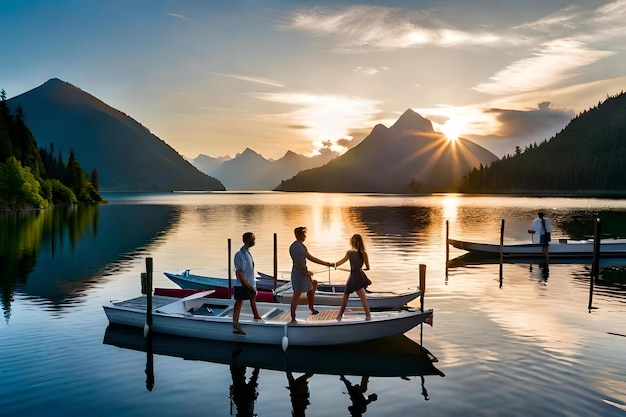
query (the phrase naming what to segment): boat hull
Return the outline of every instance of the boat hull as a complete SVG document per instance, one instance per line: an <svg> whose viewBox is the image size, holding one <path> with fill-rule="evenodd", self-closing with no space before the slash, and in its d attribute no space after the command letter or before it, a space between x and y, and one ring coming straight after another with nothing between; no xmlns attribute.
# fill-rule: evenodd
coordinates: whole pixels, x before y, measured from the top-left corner
<svg viewBox="0 0 626 417"><path fill-rule="evenodd" d="M417 290L412 292L402 293L381 293L371 292L366 294L368 305L371 309L392 309L404 306L421 295L421 291ZM316 291L315 296L315 305L341 306L343 298L343 292L338 292ZM276 291L275 296L277 302L287 304L291 303L293 296L292 290L282 291ZM349 294L347 305L349 307L358 307L362 306L362 302L356 293ZM306 301L306 297L301 297L301 299Z"/></svg>
<svg viewBox="0 0 626 417"><path fill-rule="evenodd" d="M227 288L234 286L235 278L231 279L218 277L203 276L189 273L189 271L178 274L164 272L165 276L182 288L202 290L208 290L222 288ZM257 278L256 282L257 286L257 290L267 291L271 291L275 288L273 279L265 278ZM288 283L290 281L278 280L276 286L278 287Z"/></svg>
<svg viewBox="0 0 626 417"><path fill-rule="evenodd" d="M589 257L593 257L594 247L594 241L584 240L579 241L562 239L549 244L549 253L550 257L570 257L574 258ZM514 257L543 257L541 244L505 244L501 247L503 256ZM449 238L448 243L456 248L472 252L476 252L492 254L499 254L501 249L500 245L484 243L463 241ZM626 257L626 239L607 239L600 242L599 253L601 257Z"/></svg>
<svg viewBox="0 0 626 417"><path fill-rule="evenodd" d="M290 324L289 305L270 303L256 303L259 311L265 321L261 323L252 319L251 312L247 306L242 310L239 324L246 334L240 335L232 332L232 312L233 300L194 299L188 302L184 299L153 296L152 324L150 328L151 332L204 339L264 344L298 346L312 346L331 345L360 342L404 333L432 317L433 311L392 311L372 312L372 320L365 320L363 309L347 309L341 322L334 320L338 311L334 308L320 306L318 315L309 314L308 309L298 308L297 323ZM146 296L125 301L109 303L103 307L110 323L143 328L146 322Z"/></svg>

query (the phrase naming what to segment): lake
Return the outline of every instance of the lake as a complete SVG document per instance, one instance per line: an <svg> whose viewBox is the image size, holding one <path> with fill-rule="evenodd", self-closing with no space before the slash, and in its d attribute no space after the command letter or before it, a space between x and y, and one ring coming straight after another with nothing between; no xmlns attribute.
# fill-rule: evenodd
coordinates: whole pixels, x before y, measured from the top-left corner
<svg viewBox="0 0 626 417"><path fill-rule="evenodd" d="M451 238L498 243L503 219L505 242L529 242L528 227L541 208L553 224L553 239L593 236L595 218L601 218L602 232L626 237L626 200L443 195L423 196L254 192L226 193L104 194L109 203L96 207L57 208L36 213L0 213L0 249L3 320L0 324L0 415L5 416L227 416L231 415L294 416L366 415L371 416L626 416L626 259L604 260L590 294L590 264L553 262L548 267L529 263L457 262L465 252L449 247L450 268L446 268L446 230ZM228 276L231 256L240 248L242 232L253 231L257 239L252 251L257 271L273 274L274 241L276 237L278 274L286 277L291 266L288 250L296 226L308 227L307 247L318 259L337 261L346 253L352 233L362 234L371 263L372 290L401 291L418 285L419 266L426 265L426 308L434 308L434 323L408 331L406 337L431 352L437 372L362 377L378 359L357 350L286 351L285 365L301 353L317 371L308 374L261 366L257 373L217 358L231 347L184 340L155 339L148 345L140 334L109 328L102 306L108 300L131 298L141 294L141 273L146 271L146 257L154 260L154 287L176 287L162 273L189 270L202 275ZM344 283L348 273L312 265L317 280ZM341 376L325 370L334 361L364 369ZM353 386L367 382L363 396L354 395ZM269 360L281 352L251 353Z"/></svg>

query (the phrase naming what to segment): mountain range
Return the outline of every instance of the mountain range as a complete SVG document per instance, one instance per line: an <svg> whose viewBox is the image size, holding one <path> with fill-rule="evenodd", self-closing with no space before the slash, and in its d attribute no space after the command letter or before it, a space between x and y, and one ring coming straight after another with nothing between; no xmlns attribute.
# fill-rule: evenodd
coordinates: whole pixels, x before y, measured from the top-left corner
<svg viewBox="0 0 626 417"><path fill-rule="evenodd" d="M486 149L466 139L460 138L451 142L441 133L434 131L431 121L408 108L390 128L379 123L362 142L342 155L323 166L301 172L292 178L281 183L276 189L282 191L357 192L392 193L424 193L457 191L464 176L476 167L488 165L492 162L498 160L497 156Z"/></svg>
<svg viewBox="0 0 626 417"><path fill-rule="evenodd" d="M100 191L124 191L225 190L223 184L196 169L170 146L132 118L71 84L55 78L34 89L6 101L14 113L19 105L24 113L24 121L33 134L40 148L53 149L55 154L60 153L65 161L73 149L82 169L89 173L95 168L98 173Z"/></svg>
<svg viewBox="0 0 626 417"><path fill-rule="evenodd" d="M284 156L277 160L268 160L250 148L246 148L242 153L237 154L235 158L226 157L214 158L204 155L200 155L192 160L192 164L206 174L218 179L230 190L271 190L284 180L291 178L302 170L322 166L334 158L339 154L326 149L318 155L309 157L289 151L286 152Z"/></svg>
<svg viewBox="0 0 626 417"><path fill-rule="evenodd" d="M378 124L363 141L340 156L325 148L319 156L309 157L288 151L279 160L268 160L249 148L232 158L201 155L193 159L186 159L136 120L71 84L55 78L34 89L8 100L7 104L14 112L19 105L23 110L25 122L33 134L39 147L50 149L66 158L72 149L86 172L97 169L100 191L150 191L159 192L177 190L259 190L400 193L426 193L436 191L456 191L464 175L476 167L485 166L498 159L494 154L466 139L449 141L440 133L434 131L431 122L409 109L389 128Z"/></svg>

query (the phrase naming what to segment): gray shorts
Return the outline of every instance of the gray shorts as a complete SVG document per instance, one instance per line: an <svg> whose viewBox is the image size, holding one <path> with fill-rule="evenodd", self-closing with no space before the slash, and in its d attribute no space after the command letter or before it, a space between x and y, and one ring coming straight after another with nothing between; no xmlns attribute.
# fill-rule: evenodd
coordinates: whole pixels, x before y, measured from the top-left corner
<svg viewBox="0 0 626 417"><path fill-rule="evenodd" d="M303 293L307 292L313 288L311 276L302 274L300 271L292 271L291 278L292 288L294 292L299 292Z"/></svg>

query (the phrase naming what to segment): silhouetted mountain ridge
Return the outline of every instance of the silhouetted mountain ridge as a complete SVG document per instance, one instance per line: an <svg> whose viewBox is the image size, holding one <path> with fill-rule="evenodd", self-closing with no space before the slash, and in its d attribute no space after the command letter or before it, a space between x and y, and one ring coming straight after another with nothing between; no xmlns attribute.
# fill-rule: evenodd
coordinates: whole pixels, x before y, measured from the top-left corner
<svg viewBox="0 0 626 417"><path fill-rule="evenodd" d="M283 191L365 192L392 193L427 193L437 191L457 191L463 176L473 168L482 165L486 165L498 159L493 153L468 140L460 138L453 143L433 129L431 122L409 108L390 128L380 124L376 125L368 136L356 146L324 166L301 172L293 178L282 183L275 189Z"/></svg>
<svg viewBox="0 0 626 417"><path fill-rule="evenodd" d="M200 172L172 148L142 125L124 113L109 106L100 100L69 83L54 78L34 89L6 101L13 110L20 104L25 114L25 121L36 139L39 146L48 149L54 143L54 154L61 152L65 159L72 148L86 173L98 169L100 191L161 191L184 190L224 190L223 185L219 181Z"/></svg>

